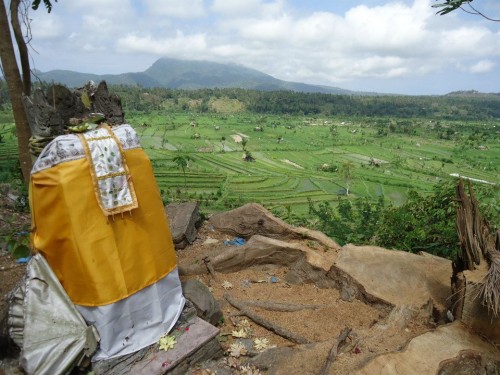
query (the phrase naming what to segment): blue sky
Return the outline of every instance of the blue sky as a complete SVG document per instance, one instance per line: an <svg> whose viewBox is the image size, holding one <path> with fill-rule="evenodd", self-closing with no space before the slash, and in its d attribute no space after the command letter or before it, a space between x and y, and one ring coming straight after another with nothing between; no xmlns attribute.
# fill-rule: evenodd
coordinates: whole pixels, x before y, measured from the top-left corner
<svg viewBox="0 0 500 375"><path fill-rule="evenodd" d="M32 34L32 52L33 66L42 71L60 69L102 74L112 74L144 71L162 56L240 64L284 80L333 86L354 90L420 95L441 94L458 90L477 90L483 92L500 92L500 22L493 22L458 11L445 16L435 16L434 0L303 0L59 0L49 15L43 8L30 13ZM500 0L475 0L473 4L489 16L500 18Z"/></svg>

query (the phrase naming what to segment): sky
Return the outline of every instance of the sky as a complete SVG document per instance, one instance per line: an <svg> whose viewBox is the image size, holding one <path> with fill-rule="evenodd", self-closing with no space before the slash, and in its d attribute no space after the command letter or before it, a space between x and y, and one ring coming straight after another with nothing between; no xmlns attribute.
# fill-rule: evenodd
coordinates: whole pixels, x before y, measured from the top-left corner
<svg viewBox="0 0 500 375"><path fill-rule="evenodd" d="M500 92L500 22L493 22L458 10L445 16L436 15L435 0L160 0L59 0L48 15L42 4L37 11L30 11L32 39L31 52L33 67L44 72L57 69L99 74L114 74L144 71L161 57L234 63L258 70L282 80L338 87L351 90L416 95L439 95L458 90L476 90L482 92ZM474 6L490 17L500 18L500 0L474 0Z"/></svg>

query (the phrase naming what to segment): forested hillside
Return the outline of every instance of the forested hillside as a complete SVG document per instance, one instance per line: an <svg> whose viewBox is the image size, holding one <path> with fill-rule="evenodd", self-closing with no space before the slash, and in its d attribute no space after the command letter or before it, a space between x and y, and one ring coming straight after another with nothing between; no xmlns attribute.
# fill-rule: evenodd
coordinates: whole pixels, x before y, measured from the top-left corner
<svg viewBox="0 0 500 375"><path fill-rule="evenodd" d="M237 89L208 89L192 90L148 89L126 86L113 86L112 90L116 92L122 97L125 107L132 110L140 110L145 111L157 109L165 109L173 111L212 112L237 112L246 111L265 114L315 115L374 116L390 116L403 118L420 117L432 117L445 119L472 120L500 118L500 94L479 94L471 93L467 95L425 96L373 96L339 95L285 91L276 91L272 92ZM222 99L227 102L233 100L234 108L217 108L217 101Z"/></svg>

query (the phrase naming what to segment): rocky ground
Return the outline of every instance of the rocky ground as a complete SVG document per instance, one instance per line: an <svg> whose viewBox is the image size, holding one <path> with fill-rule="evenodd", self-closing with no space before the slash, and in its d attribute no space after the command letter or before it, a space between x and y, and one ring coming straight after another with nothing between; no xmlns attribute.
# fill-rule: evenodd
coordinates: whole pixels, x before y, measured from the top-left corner
<svg viewBox="0 0 500 375"><path fill-rule="evenodd" d="M348 337L346 349L339 356L331 367L329 374L350 374L359 366L378 354L400 350L408 340L436 327L436 322L427 315L416 317L417 312L404 310L392 315L386 306L367 303L355 298L350 302L341 298L340 291L334 288L321 288L310 282L291 283L287 281L290 267L272 264L257 265L234 272L221 273L217 272L214 277L208 273L195 276L183 276L183 280L194 278L207 285L216 299L220 302L225 318L223 324L219 326L223 338L222 347L230 354L232 345L245 340L232 335L232 331L239 331L243 328L248 327L248 342L265 339L269 347L301 350L301 355L292 355L287 351L278 351L269 359L261 357L254 363L261 369L272 368L270 373L307 374L319 374L326 361L329 352L343 329L348 328L352 330ZM269 321L308 340L310 344L300 345L290 341L256 324L250 319L237 315L239 310L230 305L223 296L228 294L239 301L252 301L289 304L299 306L314 306L314 307L293 312L271 311L265 308L251 307L252 311ZM213 231L209 223L200 229L198 239L190 246L178 252L179 263L187 265L219 250L224 241L231 241L233 237ZM207 374L211 371L220 374L225 364L230 363L234 374L241 364L252 363L257 351L249 348L249 356L234 357L230 355L220 363L206 364ZM295 243L332 258L336 257L337 250L332 249L325 250L318 242L310 240L296 240ZM281 364L281 370L272 365L286 359L287 365Z"/></svg>
<svg viewBox="0 0 500 375"><path fill-rule="evenodd" d="M492 344L476 334L459 322L450 323L448 318L450 261L431 256L411 254L370 247L340 246L316 232L290 228L256 205L229 215L213 217L199 228L191 244L177 252L182 281L195 280L206 285L219 304L224 317L217 322L220 333L219 339L225 353L223 357L191 366L189 375L233 374L401 374L500 374L500 353ZM4 297L22 276L25 270L3 251L0 255L0 294ZM0 312L7 307L3 299L0 303ZM9 374L7 367L4 358L3 372ZM265 329L262 320L271 326Z"/></svg>

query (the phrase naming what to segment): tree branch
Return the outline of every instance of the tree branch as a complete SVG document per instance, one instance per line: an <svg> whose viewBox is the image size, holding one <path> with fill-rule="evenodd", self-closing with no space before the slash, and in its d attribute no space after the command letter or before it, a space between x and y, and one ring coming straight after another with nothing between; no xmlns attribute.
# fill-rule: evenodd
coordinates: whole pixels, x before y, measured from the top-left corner
<svg viewBox="0 0 500 375"><path fill-rule="evenodd" d="M224 298L234 307L240 310L240 315L244 315L256 323L282 337L290 341L300 344L306 344L311 342L303 337L287 330L263 318L257 314L249 310L247 306L244 302L236 300L228 294L224 294Z"/></svg>

